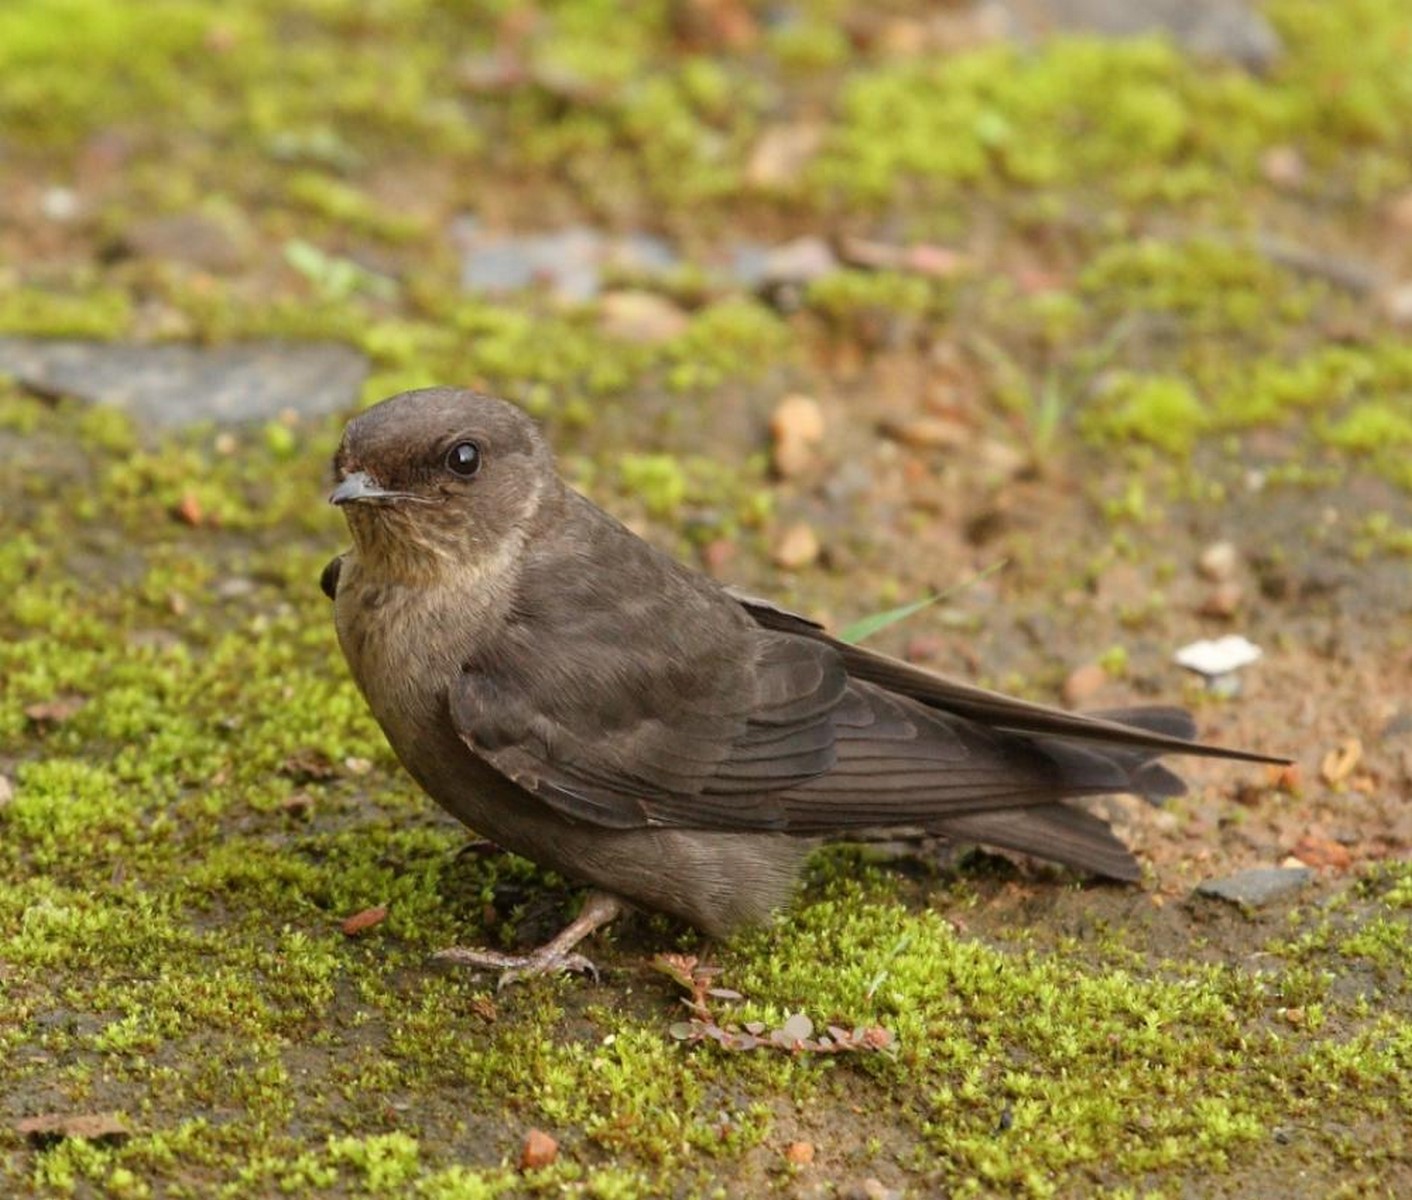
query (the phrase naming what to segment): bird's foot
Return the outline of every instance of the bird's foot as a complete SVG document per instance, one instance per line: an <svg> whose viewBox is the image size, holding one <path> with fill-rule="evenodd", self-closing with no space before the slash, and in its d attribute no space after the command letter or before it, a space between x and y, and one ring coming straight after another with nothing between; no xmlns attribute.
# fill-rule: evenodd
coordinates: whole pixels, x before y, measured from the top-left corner
<svg viewBox="0 0 1412 1200"><path fill-rule="evenodd" d="M599 973L595 964L584 955L574 952L553 952L551 943L526 954L517 955L492 950L456 946L445 949L433 955L436 961L480 969L500 972L497 988L503 988L511 983L524 979L562 972L587 974L598 982Z"/></svg>
<svg viewBox="0 0 1412 1200"><path fill-rule="evenodd" d="M434 958L438 961L500 972L498 989L518 980L562 972L588 973L597 982L600 974L593 962L573 948L593 932L626 911L623 902L611 894L596 891L589 894L578 917L547 943L526 954L518 955L483 949L452 947L437 953Z"/></svg>

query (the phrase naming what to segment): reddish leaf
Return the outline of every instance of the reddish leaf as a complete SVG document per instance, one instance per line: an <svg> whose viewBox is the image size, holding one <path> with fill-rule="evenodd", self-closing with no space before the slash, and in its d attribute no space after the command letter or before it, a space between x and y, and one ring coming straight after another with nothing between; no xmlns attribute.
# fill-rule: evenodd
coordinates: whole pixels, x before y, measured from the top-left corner
<svg viewBox="0 0 1412 1200"><path fill-rule="evenodd" d="M356 936L369 929L381 923L387 916L388 910L384 904L363 910L346 918L342 923L341 927L344 934L350 937Z"/></svg>

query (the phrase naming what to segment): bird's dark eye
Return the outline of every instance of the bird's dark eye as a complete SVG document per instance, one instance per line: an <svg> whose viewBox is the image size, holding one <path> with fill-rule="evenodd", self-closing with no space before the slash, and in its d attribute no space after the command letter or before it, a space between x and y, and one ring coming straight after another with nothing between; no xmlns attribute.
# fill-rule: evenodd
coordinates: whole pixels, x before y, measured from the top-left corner
<svg viewBox="0 0 1412 1200"><path fill-rule="evenodd" d="M477 473L481 464L481 451L476 443L467 441L456 444L446 455L446 468L458 476L469 478Z"/></svg>

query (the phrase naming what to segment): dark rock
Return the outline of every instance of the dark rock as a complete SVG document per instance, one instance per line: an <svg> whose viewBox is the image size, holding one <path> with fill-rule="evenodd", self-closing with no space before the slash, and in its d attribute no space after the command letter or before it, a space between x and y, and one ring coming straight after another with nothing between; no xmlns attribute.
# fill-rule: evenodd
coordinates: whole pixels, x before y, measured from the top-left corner
<svg viewBox="0 0 1412 1200"><path fill-rule="evenodd" d="M207 422L230 424L267 421L289 410L308 418L352 407L369 368L365 357L345 344L254 341L211 347L172 344L140 345L0 336L0 370L34 393L49 397L70 396L123 409L142 426L172 428Z"/></svg>
<svg viewBox="0 0 1412 1200"><path fill-rule="evenodd" d="M1225 878L1205 881L1196 887L1197 894L1252 908L1258 908L1306 886L1315 877L1311 869L1300 868L1256 868L1241 871Z"/></svg>

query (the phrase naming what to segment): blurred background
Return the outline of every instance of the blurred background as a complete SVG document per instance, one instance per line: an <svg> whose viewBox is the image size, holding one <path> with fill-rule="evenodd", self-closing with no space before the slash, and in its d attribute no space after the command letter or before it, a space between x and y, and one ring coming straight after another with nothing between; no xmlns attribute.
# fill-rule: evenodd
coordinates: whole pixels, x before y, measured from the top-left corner
<svg viewBox="0 0 1412 1200"><path fill-rule="evenodd" d="M1412 834L1412 12L1405 0L1140 0L481 2L470 0L7 0L0 8L0 634L0 968L10 1136L0 1177L39 1194L267 1194L274 1188L477 1196L515 1192L522 1127L553 1123L569 1150L542 1185L606 1196L683 1193L722 1172L728 1188L1097 1195L1084 1163L1108 1163L1113 1196L1152 1169L1170 1191L1219 1161L1247 1184L1272 1179L1268 1073L1313 1132L1299 1167L1374 1189L1395 1176L1395 1096L1408 1100L1407 859ZM726 960L767 1022L805 1004L900 1031L907 1068L848 1069L878 1122L858 1121L806 1061L734 1067L660 1048L673 1003L640 964L681 932L646 924L605 957L646 994L607 1014L603 992L541 990L503 1025L484 983L427 970L426 953L456 939L526 940L556 923L573 894L521 863L450 858L464 836L401 776L338 658L317 573L346 537L325 496L328 459L348 414L395 391L439 382L481 387L519 402L545 423L569 479L654 542L714 575L844 625L941 593L933 606L876 634L879 648L972 680L1084 708L1155 698L1194 705L1206 736L1300 758L1285 774L1196 765L1194 794L1159 814L1116 800L1107 811L1152 867L1149 898L1055 889L1053 876L995 862L937 894L852 866L795 929L824 949L789 975L762 941ZM963 911L989 941L1076 939L1074 977L1033 979L1034 992L1086 999L1126 1029L1109 972L1162 960L1190 984L1201 937L1225 966L1267 954L1297 973L1283 992L1221 993L1264 1066L1183 1057L1236 1020L1156 992L1141 1003L1173 1013L1171 1041L1141 1045L1148 1080L1109 1078L1108 1041L1067 1053L1037 1024L994 1061L991 1025L942 1005L928 979L981 976L889 947L937 943L936 912ZM1287 912L1212 933L1190 891L1254 866L1353 906L1275 947ZM1049 1089L1019 1148L994 1141L1000 1109L957 1090L939 1031L999 1097ZM1252 639L1265 657L1212 687L1171 662L1179 646L1229 633ZM863 937L828 904L861 886L880 925ZM36 1134L23 1120L117 1114L123 1127ZM1103 1090L1139 1118L1170 1156L1145 1160ZM1395 966L1379 982L1389 1024L1376 1024L1356 983ZM1292 1059L1255 1036L1273 1021L1299 1043ZM619 1038L614 1077L580 1049ZM1102 922L1138 929L1132 946L1096 936ZM1341 1143L1316 1114L1338 1106L1349 1139ZM885 1005L868 982L882 970L900 981ZM1375 934L1330 960L1346 926Z"/></svg>

